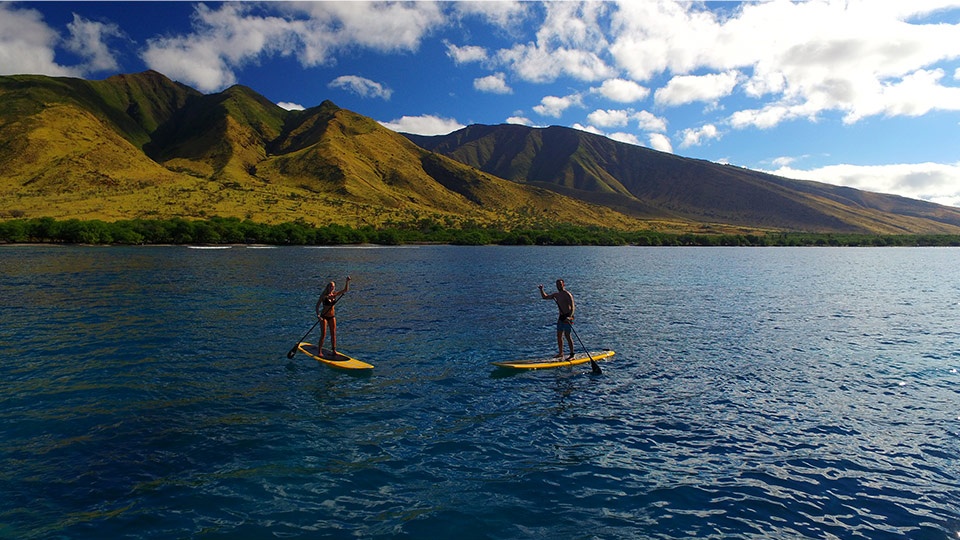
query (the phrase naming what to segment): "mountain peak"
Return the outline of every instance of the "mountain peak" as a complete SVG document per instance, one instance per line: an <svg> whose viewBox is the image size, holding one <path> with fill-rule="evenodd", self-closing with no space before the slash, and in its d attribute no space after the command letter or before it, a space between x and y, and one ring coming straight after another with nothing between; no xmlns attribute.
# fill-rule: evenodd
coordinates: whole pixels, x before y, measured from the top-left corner
<svg viewBox="0 0 960 540"><path fill-rule="evenodd" d="M504 228L563 223L630 229L649 227L674 230L792 230L825 232L960 233L960 210L930 203L795 180L660 152L561 126L538 128L507 124L495 126L473 125L441 137L403 136L358 113L340 108L329 100L301 111L286 111L249 87L238 84L216 94L203 94L152 70L95 81L37 76L0 76L0 203L0 216L117 219L144 217L239 217L270 223L300 219L317 224L374 224L438 220L450 223L495 223Z"/></svg>

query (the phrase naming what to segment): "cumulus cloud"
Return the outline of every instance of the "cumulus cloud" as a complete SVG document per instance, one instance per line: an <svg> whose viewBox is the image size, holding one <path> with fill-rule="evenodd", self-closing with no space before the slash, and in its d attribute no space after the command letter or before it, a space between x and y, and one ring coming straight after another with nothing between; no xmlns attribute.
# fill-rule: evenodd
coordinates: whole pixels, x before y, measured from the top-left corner
<svg viewBox="0 0 960 540"><path fill-rule="evenodd" d="M296 110L305 110L304 106L296 103L288 102L278 102L277 105L282 108L289 111Z"/></svg>
<svg viewBox="0 0 960 540"><path fill-rule="evenodd" d="M597 128L593 126L589 125L583 125L579 123L574 123L571 127L574 129L603 136L607 136L604 132Z"/></svg>
<svg viewBox="0 0 960 540"><path fill-rule="evenodd" d="M665 135L661 133L653 133L649 135L649 146L656 150L669 153L673 153L673 148L670 139Z"/></svg>
<svg viewBox="0 0 960 540"><path fill-rule="evenodd" d="M598 109L587 115L587 119L590 124L603 128L618 127L622 127L627 125L632 121L636 121L639 128L644 131L653 132L662 132L666 130L666 120L651 113L645 110L638 112L631 109L621 110L606 110Z"/></svg>
<svg viewBox="0 0 960 540"><path fill-rule="evenodd" d="M698 128L683 129L681 147L686 148L693 146L698 146L709 140L716 140L720 138L720 133L716 126L711 124L707 124Z"/></svg>
<svg viewBox="0 0 960 540"><path fill-rule="evenodd" d="M729 95L735 87L739 76L736 71L729 71L724 73L717 73L698 76L686 75L673 77L666 86L656 91L654 97L655 103L664 106L675 106L698 101L710 102Z"/></svg>
<svg viewBox="0 0 960 540"><path fill-rule="evenodd" d="M13 3L0 3L0 74L6 75L21 74L37 74L53 76L83 76L82 69L58 64L55 60L55 48L61 39L58 33L44 22L42 14L38 11L31 9L18 9Z"/></svg>
<svg viewBox="0 0 960 540"><path fill-rule="evenodd" d="M389 100L392 94L392 90L374 81L359 76L351 75L344 75L336 78L328 84L328 88L336 88L343 89L365 98L380 98L385 100Z"/></svg>
<svg viewBox="0 0 960 540"><path fill-rule="evenodd" d="M627 125L632 115L632 111L624 110L598 110L594 111L587 116L587 120L593 125L605 128L612 127L622 127Z"/></svg>
<svg viewBox="0 0 960 540"><path fill-rule="evenodd" d="M637 146L642 146L640 140L635 134L624 132L616 132L609 135L608 134L608 138L620 142Z"/></svg>
<svg viewBox="0 0 960 540"><path fill-rule="evenodd" d="M630 103L646 99L650 92L648 88L642 86L636 82L619 78L605 80L600 87L591 90L600 94L613 101L624 103Z"/></svg>
<svg viewBox="0 0 960 540"><path fill-rule="evenodd" d="M528 15L528 8L532 3L525 1L515 1L500 0L496 1L481 1L459 2L454 6L461 16L478 16L501 29L511 32L521 25Z"/></svg>
<svg viewBox="0 0 960 540"><path fill-rule="evenodd" d="M425 36L445 20L439 4L432 2L390 3L358 2L296 2L269 4L275 10L268 13L263 5L241 2L227 2L212 8L200 3L195 9L192 32L183 35L163 36L149 39L141 57L147 66L193 86L202 91L218 91L236 82L236 70L248 64L279 56L294 56L305 67L335 64L337 52L350 47L360 47L382 52L415 51Z"/></svg>
<svg viewBox="0 0 960 540"><path fill-rule="evenodd" d="M508 124L514 124L528 126L534 126L533 122L528 118L523 116L515 115L507 118L505 121Z"/></svg>
<svg viewBox="0 0 960 540"><path fill-rule="evenodd" d="M482 62L486 61L488 57L487 50L483 47L470 45L461 47L449 42L445 42L448 56L453 59L456 64L463 64L475 62Z"/></svg>
<svg viewBox="0 0 960 540"><path fill-rule="evenodd" d="M387 122L378 122L383 126L396 132L423 135L444 135L463 128L466 126L451 118L443 118L432 115L423 115L421 116L406 116Z"/></svg>
<svg viewBox="0 0 960 540"><path fill-rule="evenodd" d="M665 132L667 127L667 122L665 118L656 116L648 111L644 110L634 114L632 118L636 119L640 128L645 131L656 132Z"/></svg>
<svg viewBox="0 0 960 540"><path fill-rule="evenodd" d="M866 166L843 164L805 170L784 166L767 172L781 176L795 179L810 180L845 186L868 191L893 194L951 206L960 206L960 162L951 164L925 163Z"/></svg>
<svg viewBox="0 0 960 540"><path fill-rule="evenodd" d="M622 2L612 16L610 54L633 81L643 82L668 73L673 79L655 94L656 102L666 106L719 99L730 94L741 76L744 93L760 101L757 106L730 116L733 127L771 127L791 118L816 118L825 111L839 111L849 124L871 116L915 116L935 110L956 111L960 105L956 87L944 85L937 63L957 60L960 50L943 44L960 42L960 25L917 22L939 9L958 6L954 0L915 3L839 2L748 2L727 10L709 10L697 2Z"/></svg>
<svg viewBox="0 0 960 540"><path fill-rule="evenodd" d="M616 71L601 58L607 42L606 37L598 21L607 7L603 2L547 2L543 4L547 16L537 33L535 42L517 43L513 47L499 50L496 55L497 61L513 70L515 75L525 81L541 83L554 81L563 75L584 81L595 81L615 77Z"/></svg>
<svg viewBox="0 0 960 540"><path fill-rule="evenodd" d="M543 116L549 116L558 118L562 115L564 111L573 106L577 106L582 105L582 100L580 94L574 94L563 97L551 96L544 97L539 105L533 107L534 111Z"/></svg>
<svg viewBox="0 0 960 540"><path fill-rule="evenodd" d="M331 55L346 47L357 46L383 52L414 51L418 49L422 40L435 28L446 21L440 3L432 2L290 2L281 4L282 9L286 10L285 20L289 20L295 32L293 37L302 44L302 51L297 52L302 62L307 66L327 64L332 60Z"/></svg>
<svg viewBox="0 0 960 540"><path fill-rule="evenodd" d="M517 76L526 81L540 83L553 82L564 74L585 81L593 81L606 78L615 73L594 53L582 50L563 48L552 49L532 44L517 44L512 48L499 51L497 56L500 62L511 67Z"/></svg>
<svg viewBox="0 0 960 540"><path fill-rule="evenodd" d="M474 88L479 91L497 94L508 94L512 93L512 89L506 84L504 73L497 73L492 75L480 78L474 79Z"/></svg>
<svg viewBox="0 0 960 540"><path fill-rule="evenodd" d="M118 38L123 36L122 30L115 24L91 21L74 14L73 21L67 25L71 37L65 42L65 47L72 52L86 59L84 65L85 71L95 72L119 69L119 64L114 53L108 45L107 40L111 38Z"/></svg>

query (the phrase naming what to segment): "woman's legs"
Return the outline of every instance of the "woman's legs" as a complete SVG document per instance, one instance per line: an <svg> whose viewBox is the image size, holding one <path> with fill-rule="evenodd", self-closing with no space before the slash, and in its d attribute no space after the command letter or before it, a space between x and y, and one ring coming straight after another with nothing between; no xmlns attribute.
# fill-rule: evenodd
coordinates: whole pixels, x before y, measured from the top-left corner
<svg viewBox="0 0 960 540"><path fill-rule="evenodd" d="M335 357L337 353L336 325L336 318L334 317L327 321L330 327L331 347L332 352Z"/></svg>
<svg viewBox="0 0 960 540"><path fill-rule="evenodd" d="M322 318L321 317L320 326L320 337L318 345L318 354L322 357L322 351L324 342L326 337L327 325L327 320Z"/></svg>

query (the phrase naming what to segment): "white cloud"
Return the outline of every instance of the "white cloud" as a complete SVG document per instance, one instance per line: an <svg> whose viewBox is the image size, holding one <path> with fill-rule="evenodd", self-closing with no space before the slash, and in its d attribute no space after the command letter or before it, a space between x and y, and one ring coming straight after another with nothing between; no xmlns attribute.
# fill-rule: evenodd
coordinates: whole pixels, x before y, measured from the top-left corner
<svg viewBox="0 0 960 540"><path fill-rule="evenodd" d="M13 3L0 3L0 74L6 75L21 74L36 74L52 76L79 76L83 74L80 69L61 65L55 61L55 48L60 40L59 34L45 23L40 12L32 9L17 9Z"/></svg>
<svg viewBox="0 0 960 540"><path fill-rule="evenodd" d="M787 156L782 156L773 159L772 162L775 166L782 168L789 167L790 164L796 161L796 158Z"/></svg>
<svg viewBox="0 0 960 540"><path fill-rule="evenodd" d="M716 140L720 138L720 134L715 125L709 124L694 129L693 128L687 129L682 132L682 138L681 147L685 148L693 146L698 146L709 140Z"/></svg>
<svg viewBox="0 0 960 540"><path fill-rule="evenodd" d="M528 6L532 3L525 1L514 1L499 0L495 1L482 1L460 2L456 3L455 8L460 12L461 16L476 15L504 30L512 31L520 25L528 15Z"/></svg>
<svg viewBox="0 0 960 540"><path fill-rule="evenodd" d="M565 110L573 106L577 106L582 105L581 97L578 93L563 97L549 96L542 98L540 105L534 106L532 110L543 116L549 116L559 118Z"/></svg>
<svg viewBox="0 0 960 540"><path fill-rule="evenodd" d="M622 127L627 125L632 115L632 111L626 110L601 110L597 109L588 115L587 119L590 124L605 128L610 127Z"/></svg>
<svg viewBox="0 0 960 540"><path fill-rule="evenodd" d="M687 75L673 77L666 86L657 90L654 96L655 103L662 106L676 106L698 101L711 102L727 96L732 92L737 83L739 75L736 71L727 71L729 72L695 76Z"/></svg>
<svg viewBox="0 0 960 540"><path fill-rule="evenodd" d="M474 80L474 88L479 91L497 94L508 94L512 93L512 89L505 83L505 75L502 73L497 73L492 75L480 78Z"/></svg>
<svg viewBox="0 0 960 540"><path fill-rule="evenodd" d="M641 130L655 132L664 132L667 128L667 123L666 119L657 116L645 110L644 110L632 116L638 121L638 124Z"/></svg>
<svg viewBox="0 0 960 540"><path fill-rule="evenodd" d="M476 62L484 62L489 58L485 47L475 46L466 46L460 47L448 42L444 42L447 48L447 55L453 59L456 64L462 64Z"/></svg>
<svg viewBox="0 0 960 540"><path fill-rule="evenodd" d="M94 72L120 69L114 53L105 41L110 38L123 37L122 33L117 25L87 20L74 13L74 19L67 26L72 36L64 43L67 49L82 57L87 59L83 67L87 70Z"/></svg>
<svg viewBox="0 0 960 540"><path fill-rule="evenodd" d="M585 126L578 123L574 123L571 128L582 131L595 134L597 135L606 136L606 134L597 128L589 125Z"/></svg>
<svg viewBox="0 0 960 540"><path fill-rule="evenodd" d="M149 39L147 49L142 53L142 58L149 68L162 73L173 79L190 85L203 92L214 92L236 83L237 79L231 67L219 54L216 45L199 40L171 37Z"/></svg>
<svg viewBox="0 0 960 540"><path fill-rule="evenodd" d="M289 111L298 110L305 110L304 106L296 103L288 102L278 102L277 105L282 108Z"/></svg>
<svg viewBox="0 0 960 540"><path fill-rule="evenodd" d="M276 56L295 56L304 67L335 64L337 52L350 47L360 47L382 52L415 51L428 32L445 22L439 3L431 2L394 3L356 2L297 2L258 4L242 2L227 2L212 8L198 3L194 13L192 34L157 37L149 40L141 56L148 67L207 92L218 91L236 82L236 70L240 67ZM269 8L274 14L265 14Z"/></svg>
<svg viewBox="0 0 960 540"><path fill-rule="evenodd" d="M306 54L301 60L306 66L324 64L330 60L327 55L346 46L358 46L384 52L411 51L417 50L422 40L435 28L445 22L441 4L437 2L359 2L291 2L280 5L291 14L290 19L296 29L296 36L304 45ZM302 16L307 16L308 20L302 21ZM315 61L311 63L307 59Z"/></svg>
<svg viewBox="0 0 960 540"><path fill-rule="evenodd" d="M882 114L888 116L919 116L927 114L935 107L941 110L960 111L960 88L944 86L938 83L944 76L943 69L919 70L902 78L899 83L886 85L875 94L853 104L844 119L844 123L854 123L866 117Z"/></svg>
<svg viewBox="0 0 960 540"><path fill-rule="evenodd" d="M378 122L383 126L396 132L407 133L422 135L443 135L466 127L452 118L443 118L432 115L423 115L421 116L406 116L387 122Z"/></svg>
<svg viewBox="0 0 960 540"><path fill-rule="evenodd" d="M528 118L521 116L516 115L507 118L505 122L508 124L513 124L529 126L534 126L533 122Z"/></svg>
<svg viewBox="0 0 960 540"><path fill-rule="evenodd" d="M822 182L874 192L893 194L953 206L960 206L960 162L951 164L925 163L865 166L842 164L807 170L803 170L785 166L768 172L784 177Z"/></svg>
<svg viewBox="0 0 960 540"><path fill-rule="evenodd" d="M800 118L815 119L826 111L838 111L849 124L871 116L915 116L938 110L956 111L960 105L957 87L943 85L944 74L956 70L955 65L942 65L960 59L960 49L949 44L960 43L960 23L926 22L926 16L943 9L957 9L957 0L933 0L925 2L746 2L726 9L710 10L702 3L663 0L658 2L620 2L611 17L610 54L631 79L641 83L665 74L674 77L669 85L656 93L657 104L669 105L719 99L731 93L737 83L733 74L742 73L744 93L760 102L730 119L734 127L772 127L785 120Z"/></svg>
<svg viewBox="0 0 960 540"><path fill-rule="evenodd" d="M639 101L644 99L649 95L650 90L633 81L627 80L620 78L605 80L600 87L590 90L599 93L610 100L622 103L627 103Z"/></svg>
<svg viewBox="0 0 960 540"><path fill-rule="evenodd" d="M518 44L510 49L505 49L498 52L499 61L512 68L516 75L526 81L540 83L551 82L564 75L585 81L593 81L607 78L615 73L595 53L576 49L562 48L547 48L531 44Z"/></svg>
<svg viewBox="0 0 960 540"><path fill-rule="evenodd" d="M656 150L669 153L673 153L673 148L670 139L665 135L661 133L653 133L649 135L650 147Z"/></svg>
<svg viewBox="0 0 960 540"><path fill-rule="evenodd" d="M751 109L738 111L732 114L728 119L729 124L735 128L756 127L762 129L766 129L774 127L785 120L797 118L803 114L803 109L799 107L789 107L778 105L769 105L761 109ZM815 113L812 111L807 111L807 115L811 117Z"/></svg>
<svg viewBox="0 0 960 540"><path fill-rule="evenodd" d="M392 90L372 80L357 76L351 75L344 75L336 78L328 84L328 88L337 88L346 90L365 98L371 97L389 100L392 94Z"/></svg>
<svg viewBox="0 0 960 540"><path fill-rule="evenodd" d="M205 92L217 91L236 83L235 68L243 63L253 61L270 49L282 47L290 31L287 22L279 18L248 15L248 5L241 3L224 3L219 10L213 10L203 4L196 6L194 14L195 34L183 36L163 36L148 40L142 58L149 68L156 70Z"/></svg>
<svg viewBox="0 0 960 540"><path fill-rule="evenodd" d="M642 144L637 136L631 133L623 132L616 132L609 135L608 134L608 138L620 142L637 146L642 146Z"/></svg>
<svg viewBox="0 0 960 540"><path fill-rule="evenodd" d="M497 60L514 71L515 75L526 81L540 83L551 82L562 76L567 76L584 81L595 81L613 77L617 74L600 56L605 53L607 39L598 21L608 7L602 2L546 2L541 5L546 11L546 17L536 36L536 42L518 43L512 47L498 51Z"/></svg>

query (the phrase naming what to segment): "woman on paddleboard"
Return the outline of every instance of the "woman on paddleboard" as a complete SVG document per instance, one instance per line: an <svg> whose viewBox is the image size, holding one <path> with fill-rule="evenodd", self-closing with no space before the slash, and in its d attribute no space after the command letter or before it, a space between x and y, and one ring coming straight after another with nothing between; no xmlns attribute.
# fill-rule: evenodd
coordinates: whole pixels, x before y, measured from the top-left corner
<svg viewBox="0 0 960 540"><path fill-rule="evenodd" d="M329 326L331 342L331 353L334 358L337 356L336 322L334 306L345 293L348 292L351 278L347 275L344 289L337 292L335 282L331 281L327 284L323 292L316 303L315 310L320 323L321 334L318 346L318 355L323 356L323 346Z"/></svg>
<svg viewBox="0 0 960 540"><path fill-rule="evenodd" d="M554 300L558 306L559 314L557 325L557 337L558 351L557 358L563 358L563 339L566 339L569 349L569 358L573 358L575 354L571 334L575 308L575 304L573 296L570 292L565 289L565 284L561 278L556 281L557 292L547 295L544 291L543 284L539 285L539 291L543 300Z"/></svg>

